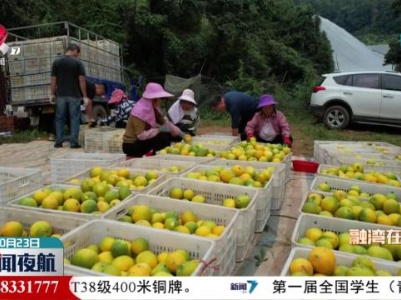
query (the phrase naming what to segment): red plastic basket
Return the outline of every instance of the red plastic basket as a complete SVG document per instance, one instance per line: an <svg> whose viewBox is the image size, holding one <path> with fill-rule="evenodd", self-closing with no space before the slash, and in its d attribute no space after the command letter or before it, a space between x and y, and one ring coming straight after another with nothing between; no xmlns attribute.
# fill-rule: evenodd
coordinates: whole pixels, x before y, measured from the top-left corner
<svg viewBox="0 0 401 300"><path fill-rule="evenodd" d="M312 161L300 160L294 160L292 161L293 167L293 171L299 172L316 173L320 164Z"/></svg>

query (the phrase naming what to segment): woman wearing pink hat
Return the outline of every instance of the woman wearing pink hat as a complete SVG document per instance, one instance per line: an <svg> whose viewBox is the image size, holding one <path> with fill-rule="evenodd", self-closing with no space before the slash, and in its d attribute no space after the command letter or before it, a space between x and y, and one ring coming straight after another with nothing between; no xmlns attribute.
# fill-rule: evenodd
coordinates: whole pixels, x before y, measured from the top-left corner
<svg viewBox="0 0 401 300"><path fill-rule="evenodd" d="M116 128L125 128L131 111L134 104L133 100L129 100L127 95L120 89L115 89L111 95L110 99L108 102L108 106L111 107L111 111L110 116L97 121L100 126L105 125L109 125L114 122Z"/></svg>
<svg viewBox="0 0 401 300"><path fill-rule="evenodd" d="M168 119L185 133L195 136L196 134L197 125L199 118L198 110L196 106L197 104L194 98L194 92L190 89L185 89L182 94L174 104L169 108L167 115Z"/></svg>
<svg viewBox="0 0 401 300"><path fill-rule="evenodd" d="M164 98L173 97L173 95L165 91L162 86L156 83L148 83L143 94L141 99L134 106L130 114L123 138L123 152L129 156L136 157L141 157L151 151L154 153L170 145L172 138L178 136L183 137L184 133L169 121L165 120L160 110L160 100Z"/></svg>
<svg viewBox="0 0 401 300"><path fill-rule="evenodd" d="M246 137L248 140L253 137L255 137L257 141L265 143L280 144L285 144L291 147L293 139L290 134L290 127L284 114L280 111L276 110L277 101L270 95L266 94L260 97L258 108L262 111L257 112L251 120L247 124L245 129Z"/></svg>

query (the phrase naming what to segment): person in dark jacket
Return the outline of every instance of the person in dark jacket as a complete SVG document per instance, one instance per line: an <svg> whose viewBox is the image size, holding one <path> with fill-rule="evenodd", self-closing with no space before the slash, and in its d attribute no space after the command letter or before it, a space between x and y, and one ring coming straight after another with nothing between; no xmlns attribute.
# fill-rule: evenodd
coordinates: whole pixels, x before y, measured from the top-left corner
<svg viewBox="0 0 401 300"><path fill-rule="evenodd" d="M232 135L237 136L241 133L241 139L246 139L245 128L247 123L252 119L254 115L257 111L258 103L258 99L255 98L246 93L241 92L237 91L231 91L226 93L222 96L215 96L210 103L211 109L222 112L227 111L231 117L231 121Z"/></svg>

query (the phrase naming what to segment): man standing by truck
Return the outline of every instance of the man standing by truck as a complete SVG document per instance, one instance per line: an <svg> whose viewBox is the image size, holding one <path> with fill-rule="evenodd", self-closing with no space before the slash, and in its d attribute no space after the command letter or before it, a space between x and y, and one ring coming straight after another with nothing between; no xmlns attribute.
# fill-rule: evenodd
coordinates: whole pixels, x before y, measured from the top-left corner
<svg viewBox="0 0 401 300"><path fill-rule="evenodd" d="M65 55L57 59L53 63L51 73L51 91L50 102L56 105L55 115L56 139L54 146L55 148L59 148L63 147L64 129L68 109L69 115L71 132L70 141L70 148L82 148L78 143L78 138L81 112L80 110L82 96L86 106L90 101L87 96L85 77L85 69L83 64L78 58L80 51L80 47L75 44L70 44L67 48Z"/></svg>

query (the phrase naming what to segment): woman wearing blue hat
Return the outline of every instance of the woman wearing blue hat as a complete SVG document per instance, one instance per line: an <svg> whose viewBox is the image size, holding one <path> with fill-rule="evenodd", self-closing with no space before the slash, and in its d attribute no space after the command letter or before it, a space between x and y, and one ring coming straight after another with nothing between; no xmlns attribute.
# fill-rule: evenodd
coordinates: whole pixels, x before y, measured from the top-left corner
<svg viewBox="0 0 401 300"><path fill-rule="evenodd" d="M276 110L277 103L272 95L265 94L260 97L259 102L258 109L260 109L247 124L245 130L246 136L248 140L254 136L258 142L277 144L285 144L291 147L293 140L290 133L291 131L285 116L281 111Z"/></svg>

